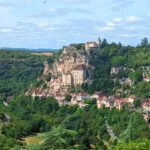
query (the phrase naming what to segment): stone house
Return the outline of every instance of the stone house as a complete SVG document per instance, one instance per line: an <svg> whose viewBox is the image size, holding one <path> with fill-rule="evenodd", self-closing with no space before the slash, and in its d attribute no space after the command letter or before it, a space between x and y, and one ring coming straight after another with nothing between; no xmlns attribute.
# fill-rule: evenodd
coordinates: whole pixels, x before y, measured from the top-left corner
<svg viewBox="0 0 150 150"><path fill-rule="evenodd" d="M110 74L115 74L116 76L119 72L124 70L124 71L128 69L128 70L132 71L132 69L124 67L125 66L120 66L118 67L111 67L111 71Z"/></svg>
<svg viewBox="0 0 150 150"><path fill-rule="evenodd" d="M65 85L72 85L73 79L72 80L72 75L70 74L63 74L62 77L62 84Z"/></svg>
<svg viewBox="0 0 150 150"><path fill-rule="evenodd" d="M76 66L72 71L71 73L72 73L73 80L73 84L76 85L82 85L86 79L87 77L87 73L86 66L81 64L81 65Z"/></svg>
<svg viewBox="0 0 150 150"><path fill-rule="evenodd" d="M120 68L118 67L112 67L111 70L111 72L109 73L114 74L118 74L120 70Z"/></svg>
<svg viewBox="0 0 150 150"><path fill-rule="evenodd" d="M142 109L145 111L150 111L150 102L144 102L142 105Z"/></svg>
<svg viewBox="0 0 150 150"><path fill-rule="evenodd" d="M128 102L132 104L133 104L133 103L136 98L136 96L132 95L128 97Z"/></svg>
<svg viewBox="0 0 150 150"><path fill-rule="evenodd" d="M104 106L106 106L107 102L107 96L104 95L100 96L97 100L97 107L100 108Z"/></svg>
<svg viewBox="0 0 150 150"><path fill-rule="evenodd" d="M62 80L63 79L51 79L50 83L49 81L48 83L48 87L49 85L50 90L55 91L59 90L61 86Z"/></svg>
<svg viewBox="0 0 150 150"><path fill-rule="evenodd" d="M150 82L150 76L148 77L144 76L146 77L143 77L143 80L147 82Z"/></svg>
<svg viewBox="0 0 150 150"><path fill-rule="evenodd" d="M85 44L85 50L88 51L92 50L96 50L100 47L99 46L96 42L88 42L86 43Z"/></svg>
<svg viewBox="0 0 150 150"><path fill-rule="evenodd" d="M97 99L97 104L98 108L100 108L104 106L107 108L111 108L109 109L115 108L120 110L125 104L128 104L128 99L126 98L122 99L118 97L112 96L106 97L108 96L102 95ZM96 98L95 95L94 97Z"/></svg>
<svg viewBox="0 0 150 150"><path fill-rule="evenodd" d="M115 108L120 110L125 104L128 104L128 99L127 98L121 99L122 98L119 98L115 99Z"/></svg>
<svg viewBox="0 0 150 150"><path fill-rule="evenodd" d="M109 96L107 99L106 107L110 108L114 108L115 106L115 100L113 96Z"/></svg>
<svg viewBox="0 0 150 150"><path fill-rule="evenodd" d="M130 86L134 85L133 84L133 81L129 78L121 78L123 79L119 79L120 86L121 85L122 85L126 84Z"/></svg>
<svg viewBox="0 0 150 150"><path fill-rule="evenodd" d="M74 98L77 100L75 101L84 101L86 99L90 99L90 95L89 97L88 93L84 92L80 92L82 93L77 93Z"/></svg>

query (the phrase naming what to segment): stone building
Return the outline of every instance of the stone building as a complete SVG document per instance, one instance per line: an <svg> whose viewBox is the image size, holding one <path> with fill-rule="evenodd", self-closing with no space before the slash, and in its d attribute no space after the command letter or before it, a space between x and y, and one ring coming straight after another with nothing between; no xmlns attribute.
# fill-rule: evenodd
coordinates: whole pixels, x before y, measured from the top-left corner
<svg viewBox="0 0 150 150"><path fill-rule="evenodd" d="M74 85L82 85L86 79L87 77L87 70L85 65L79 65L75 67L72 71L73 81Z"/></svg>
<svg viewBox="0 0 150 150"><path fill-rule="evenodd" d="M99 49L99 45L95 42L88 42L86 43L85 44L85 49L89 54L90 51L94 51Z"/></svg>
<svg viewBox="0 0 150 150"><path fill-rule="evenodd" d="M63 74L62 77L62 84L65 85L72 85L73 83L72 75L70 74Z"/></svg>
<svg viewBox="0 0 150 150"><path fill-rule="evenodd" d="M111 74L118 74L120 70L120 68L118 67L112 67L111 70Z"/></svg>
<svg viewBox="0 0 150 150"><path fill-rule="evenodd" d="M93 51L97 50L96 51L100 49L101 47L101 45L102 43L100 38L98 38L98 42L93 41L89 42L86 42L85 45L85 50L88 52Z"/></svg>
<svg viewBox="0 0 150 150"><path fill-rule="evenodd" d="M143 77L143 80L146 82L150 82L150 76L148 77Z"/></svg>
<svg viewBox="0 0 150 150"><path fill-rule="evenodd" d="M150 113L150 102L144 102L142 105L142 109L145 111L149 111Z"/></svg>

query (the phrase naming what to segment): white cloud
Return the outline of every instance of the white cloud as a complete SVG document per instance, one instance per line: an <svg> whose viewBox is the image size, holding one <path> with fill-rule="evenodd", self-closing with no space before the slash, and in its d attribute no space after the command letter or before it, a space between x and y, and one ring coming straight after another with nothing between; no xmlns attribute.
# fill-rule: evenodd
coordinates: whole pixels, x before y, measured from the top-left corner
<svg viewBox="0 0 150 150"><path fill-rule="evenodd" d="M107 26L112 26L113 27L117 25L118 24L116 24L113 22L109 22L108 21Z"/></svg>
<svg viewBox="0 0 150 150"><path fill-rule="evenodd" d="M127 16L127 21L130 22L137 22L141 20L141 18L136 16L129 16L128 18Z"/></svg>
<svg viewBox="0 0 150 150"><path fill-rule="evenodd" d="M118 18L115 18L110 21L106 22L105 26L99 28L100 31L111 31L117 29L115 28L121 26L125 23L124 22L123 18L116 17Z"/></svg>
<svg viewBox="0 0 150 150"><path fill-rule="evenodd" d="M114 17L113 22L118 23L122 22L124 20L121 18L115 18Z"/></svg>
<svg viewBox="0 0 150 150"><path fill-rule="evenodd" d="M128 23L133 23L132 29L134 27L134 23L136 23L137 26L137 22L140 22L141 20L141 18L137 16L129 16L124 18L118 17L117 17L113 19L110 21L106 22L105 26L101 27L100 30L101 31L110 31L114 30L118 28L119 30L124 28L127 27L128 27Z"/></svg>
<svg viewBox="0 0 150 150"><path fill-rule="evenodd" d="M107 25L105 26L111 27L115 27L120 26L124 24L124 22L123 18L115 18L113 19L105 24Z"/></svg>

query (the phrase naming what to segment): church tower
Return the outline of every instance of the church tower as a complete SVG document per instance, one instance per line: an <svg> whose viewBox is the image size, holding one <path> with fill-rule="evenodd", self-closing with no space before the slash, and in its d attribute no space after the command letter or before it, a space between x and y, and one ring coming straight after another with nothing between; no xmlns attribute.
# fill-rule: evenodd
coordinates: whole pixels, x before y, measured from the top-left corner
<svg viewBox="0 0 150 150"><path fill-rule="evenodd" d="M99 49L101 49L102 42L99 36L98 41Z"/></svg>

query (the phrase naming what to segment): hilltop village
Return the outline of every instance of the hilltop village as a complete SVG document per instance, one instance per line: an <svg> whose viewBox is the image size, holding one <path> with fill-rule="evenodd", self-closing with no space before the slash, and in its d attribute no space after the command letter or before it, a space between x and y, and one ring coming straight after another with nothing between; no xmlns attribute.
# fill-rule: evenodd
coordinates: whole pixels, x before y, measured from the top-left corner
<svg viewBox="0 0 150 150"><path fill-rule="evenodd" d="M26 95L31 95L34 97L55 97L60 105L67 105L65 104L74 105L79 105L80 107L84 107L88 104L85 104L84 100L91 99L96 99L97 104L98 108L104 107L111 108L121 109L123 106L127 105L131 107L132 109L134 101L137 97L133 95L129 96L130 97L123 98L116 94L111 96L107 96L103 93L100 91L95 92L93 95L89 95L89 94L81 90L77 91L71 91L72 88L80 88L83 83L88 83L88 84L92 83L92 77L91 79L92 70L95 68L89 64L92 55L96 55L97 51L101 49L101 41L99 38L98 42L88 42L84 44L76 45L77 44L72 44L68 46L64 46L60 55L55 61L52 67L50 67L46 61L44 64L44 69L43 76L50 76L50 80L47 81L45 78L40 78L37 80L43 80L46 86L41 86L37 88L34 88L26 92ZM127 70L132 71L132 69L123 66L121 67L112 67L110 73L112 75L116 75L123 70ZM143 70L143 80L147 82L149 82L150 81L149 76L150 72L150 68L146 67L148 68L142 68ZM142 108L146 113L150 111L150 102L147 100L142 100ZM129 78L124 78L119 80L119 83L122 85L126 84L130 86L134 85L133 84L133 81L128 77ZM70 96L69 100L66 99L67 96Z"/></svg>
<svg viewBox="0 0 150 150"><path fill-rule="evenodd" d="M89 42L80 45L80 49L79 47L78 49L76 44L72 44L68 46L64 46L58 60L55 61L52 68L51 69L46 61L44 64L44 70L43 75L46 76L50 75L51 77L50 81L45 81L46 84L48 88L43 89L42 87L34 89L29 92L29 91L25 94L30 94L34 97L37 96L41 97L42 96L54 96L58 101L60 105L64 104L64 99L66 95L72 95L72 97L75 97L71 94L70 89L74 87L79 87L84 83L88 82L88 83L92 82L91 79L91 72L93 68L94 67L89 64L90 57L91 55L95 55L100 48L101 42L99 39L99 43L93 42Z"/></svg>

